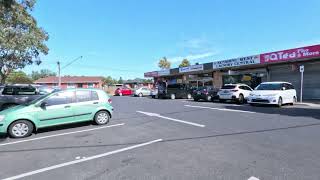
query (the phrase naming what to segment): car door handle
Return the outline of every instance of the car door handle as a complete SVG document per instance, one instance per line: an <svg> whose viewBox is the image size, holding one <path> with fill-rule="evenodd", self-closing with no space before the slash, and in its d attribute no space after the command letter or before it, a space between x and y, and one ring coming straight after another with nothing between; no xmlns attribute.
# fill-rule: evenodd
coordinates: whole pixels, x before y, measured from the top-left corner
<svg viewBox="0 0 320 180"><path fill-rule="evenodd" d="M66 105L68 106L64 106L64 108L70 108L72 106Z"/></svg>
<svg viewBox="0 0 320 180"><path fill-rule="evenodd" d="M98 104L98 102L93 102L93 104Z"/></svg>

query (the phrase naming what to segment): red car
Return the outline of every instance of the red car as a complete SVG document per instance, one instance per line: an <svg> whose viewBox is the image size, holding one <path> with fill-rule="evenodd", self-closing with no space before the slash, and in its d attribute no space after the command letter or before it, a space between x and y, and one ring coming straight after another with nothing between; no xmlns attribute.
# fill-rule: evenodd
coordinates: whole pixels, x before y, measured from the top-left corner
<svg viewBox="0 0 320 180"><path fill-rule="evenodd" d="M133 94L132 90L128 88L124 87L120 88L117 88L115 91L115 95L118 96L127 96L125 95L129 96Z"/></svg>

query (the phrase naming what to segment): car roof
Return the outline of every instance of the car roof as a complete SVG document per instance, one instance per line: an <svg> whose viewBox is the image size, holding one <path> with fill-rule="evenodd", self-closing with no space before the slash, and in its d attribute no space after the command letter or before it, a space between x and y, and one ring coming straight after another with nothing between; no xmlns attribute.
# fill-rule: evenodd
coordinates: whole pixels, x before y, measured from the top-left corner
<svg viewBox="0 0 320 180"><path fill-rule="evenodd" d="M234 84L226 84L223 86L241 86L242 85L247 86L249 85L241 83L238 83Z"/></svg>
<svg viewBox="0 0 320 180"><path fill-rule="evenodd" d="M290 84L292 83L281 81L276 81L272 82L264 82L260 84L282 84L285 83Z"/></svg>

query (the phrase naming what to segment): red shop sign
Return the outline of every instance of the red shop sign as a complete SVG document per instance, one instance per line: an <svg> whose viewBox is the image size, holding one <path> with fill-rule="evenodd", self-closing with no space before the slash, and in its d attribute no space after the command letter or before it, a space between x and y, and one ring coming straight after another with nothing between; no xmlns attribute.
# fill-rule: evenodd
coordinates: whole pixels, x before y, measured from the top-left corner
<svg viewBox="0 0 320 180"><path fill-rule="evenodd" d="M292 49L274 52L262 54L261 53L260 58L261 64L268 63L285 61L296 60L300 59L309 58L320 57L320 45L313 45L315 46L311 46L305 47Z"/></svg>
<svg viewBox="0 0 320 180"><path fill-rule="evenodd" d="M157 77L158 76L158 72L156 71L152 71L154 72L150 72L144 73L144 77Z"/></svg>

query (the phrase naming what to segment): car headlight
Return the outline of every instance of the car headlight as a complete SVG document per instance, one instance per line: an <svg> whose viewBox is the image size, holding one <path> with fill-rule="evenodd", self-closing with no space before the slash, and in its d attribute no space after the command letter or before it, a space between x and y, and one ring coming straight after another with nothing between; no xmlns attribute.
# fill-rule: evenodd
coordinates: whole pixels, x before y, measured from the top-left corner
<svg viewBox="0 0 320 180"><path fill-rule="evenodd" d="M5 119L5 115L0 115L0 121L3 121Z"/></svg>

